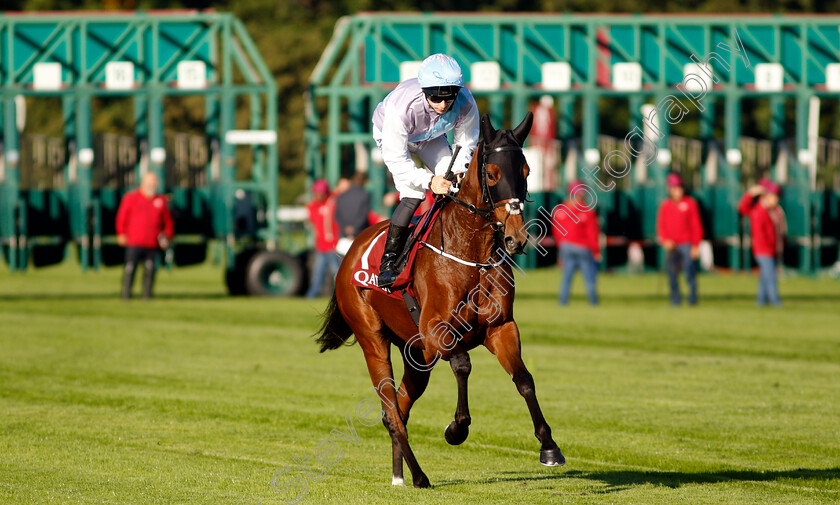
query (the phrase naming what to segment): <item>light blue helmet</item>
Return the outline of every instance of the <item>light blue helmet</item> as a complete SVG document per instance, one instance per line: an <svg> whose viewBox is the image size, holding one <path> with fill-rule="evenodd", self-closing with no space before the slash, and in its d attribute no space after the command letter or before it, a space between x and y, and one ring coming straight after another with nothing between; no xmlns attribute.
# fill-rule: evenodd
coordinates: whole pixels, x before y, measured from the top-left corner
<svg viewBox="0 0 840 505"><path fill-rule="evenodd" d="M426 58L422 63L418 71L418 82L421 88L448 87L458 86L459 88L464 86L462 71L458 63L451 57L444 54L435 54Z"/></svg>

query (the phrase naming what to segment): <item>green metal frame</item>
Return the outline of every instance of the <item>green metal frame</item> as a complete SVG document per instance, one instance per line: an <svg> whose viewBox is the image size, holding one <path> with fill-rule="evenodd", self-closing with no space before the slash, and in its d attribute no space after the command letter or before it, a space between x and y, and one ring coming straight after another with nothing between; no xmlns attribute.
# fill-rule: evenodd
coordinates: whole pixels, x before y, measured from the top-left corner
<svg viewBox="0 0 840 505"><path fill-rule="evenodd" d="M598 148L599 122L599 100L606 97L626 98L631 110L631 127L642 125L640 106L676 93L675 86L683 80L683 66L716 50L725 61L710 63L720 81L704 98L705 111L700 114L701 140L712 143L716 103L724 103L722 150L737 149L742 130L743 99L766 97L773 101L771 135L780 142L784 133L784 100L796 100L796 150L807 149L808 102L813 95L834 100L839 94L824 89L826 65L837 62L840 49L839 15L803 16L744 15L732 16L656 15L474 14L381 14L365 13L340 19L329 44L311 76L307 110L306 157L308 175L336 181L341 173L342 147L360 141L373 148L369 124L373 109L399 81L398 67L401 61L418 61L437 51L451 55L461 64L466 82L470 81L470 64L481 61L497 61L501 68L501 88L491 92L473 92L478 99L485 99L493 122L507 127L524 116L532 99L544 94L553 95L559 103L558 132L564 143L577 137L582 150ZM714 239L730 244L730 264L737 270L749 266L741 261L743 246L736 209L742 183L738 167L729 166L722 154L710 148L708 156L716 156L719 177L716 182L695 189L714 216ZM653 237L656 210L639 199L664 198L667 167L655 163L648 169L648 183L631 182L627 197L649 210L642 215L647 237ZM547 92L541 89L540 64L555 61L569 62L572 69L572 88L565 92ZM637 93L611 89L610 70L613 63L640 62L643 87ZM785 86L779 93L758 92L754 87L754 68L757 63L782 63ZM802 249L800 272L814 271L813 227L803 221L790 229ZM734 47L733 31L738 33L750 59L749 69L738 54L720 49L720 42ZM814 215L815 187L809 187L794 200L809 215ZM384 190L384 171L371 172L371 188L378 197ZM604 216L616 205L617 194L599 194ZM667 148L668 123L660 116L659 125L665 135L658 147ZM572 123L578 103L581 111L580 131L573 131ZM802 168L792 159L792 174Z"/></svg>
<svg viewBox="0 0 840 505"><path fill-rule="evenodd" d="M26 269L27 250L26 195L19 190L20 174L14 160L18 147L18 133L15 123L15 97L19 95L39 97L61 97L66 140L76 148L68 157L66 172L67 187L58 190L69 212L71 239L78 244L82 268L101 265L101 246L114 238L101 236L101 195L91 187L91 166L79 163L75 153L92 146L91 119L91 100L95 97L125 96L133 98L136 135L147 142L149 150L164 147L163 100L172 96L200 95L205 98L207 144L215 142L221 147L217 167L207 163L207 188L199 188L200 196L211 206L213 236L226 244L229 268L233 266L236 249L233 221L234 191L240 189L251 191L266 204L266 225L255 238L271 249L277 245L277 145L254 146L251 181L237 181L235 171L235 147L225 142L225 132L234 129L237 97L250 98L249 128L277 131L275 81L240 20L227 13L182 11L124 14L85 12L58 14L0 14L0 112L3 118L0 128L4 154L4 173L0 185L0 232L10 269ZM178 89L174 84L178 62L190 60L205 61L208 87L200 89ZM105 65L112 61L132 61L135 69L135 89L111 90L103 87ZM59 62L62 66L64 88L52 92L32 89L33 66L39 62ZM163 180L164 163L150 162L148 167ZM177 195L179 188L162 188Z"/></svg>

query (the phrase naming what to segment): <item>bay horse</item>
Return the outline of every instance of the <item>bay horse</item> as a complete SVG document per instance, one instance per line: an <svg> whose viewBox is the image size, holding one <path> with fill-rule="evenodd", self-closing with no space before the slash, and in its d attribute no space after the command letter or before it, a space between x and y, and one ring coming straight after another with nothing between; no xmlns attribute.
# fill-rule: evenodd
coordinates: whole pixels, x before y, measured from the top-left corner
<svg viewBox="0 0 840 505"><path fill-rule="evenodd" d="M458 398L454 420L446 427L444 435L449 444L458 445L467 438L471 421L468 404L467 382L471 367L468 351L482 344L497 357L526 403L533 421L536 437L541 442L540 461L545 466L559 466L566 462L538 405L533 378L522 361L519 331L513 316L514 286L510 255L522 253L527 241L522 211L527 193L528 166L522 151L522 146L530 130L533 118L530 112L514 130L495 130L486 114L481 119L482 140L477 147L456 196L450 194L415 261L415 295L421 310L418 329L402 301L375 290L358 287L351 283L354 266L375 238L388 227L387 221L368 228L357 237L344 259L337 274L335 291L324 314L324 320L317 339L321 352L341 347L353 334L362 348L372 382L382 402L382 420L392 439L393 469L392 485L403 485L403 459L409 467L415 488L431 486L409 446L406 427L412 404L425 392L432 367L441 360L449 362L457 382ZM390 353L392 343L402 352L404 363L404 375L398 390L394 381Z"/></svg>

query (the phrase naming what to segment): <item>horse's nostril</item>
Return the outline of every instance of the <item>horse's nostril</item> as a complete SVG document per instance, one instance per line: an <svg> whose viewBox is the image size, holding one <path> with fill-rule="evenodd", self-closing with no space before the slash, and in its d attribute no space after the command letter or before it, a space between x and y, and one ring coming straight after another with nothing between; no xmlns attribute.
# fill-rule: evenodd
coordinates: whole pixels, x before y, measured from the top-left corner
<svg viewBox="0 0 840 505"><path fill-rule="evenodd" d="M511 236L509 236L505 238L505 243L507 247L513 248L516 244L515 243L515 239Z"/></svg>

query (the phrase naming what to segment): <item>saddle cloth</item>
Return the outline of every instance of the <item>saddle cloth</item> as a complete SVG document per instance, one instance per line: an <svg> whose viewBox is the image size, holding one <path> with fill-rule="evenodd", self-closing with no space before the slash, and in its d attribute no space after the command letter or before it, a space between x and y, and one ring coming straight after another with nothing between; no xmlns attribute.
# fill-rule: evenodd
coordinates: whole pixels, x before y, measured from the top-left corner
<svg viewBox="0 0 840 505"><path fill-rule="evenodd" d="M396 299L403 300L402 290L406 290L413 296L413 289L414 273L413 268L417 253L423 246L419 243L426 240L432 228L432 224L436 218L439 210L434 208L429 211L435 213L431 216L424 213L416 223L409 224L409 232L412 237L420 225L428 219L430 220L419 239L415 241L407 255L406 264L391 287L383 289L377 286L377 282L388 229L384 228L368 246L353 268L352 284L364 288L376 290L386 294Z"/></svg>

